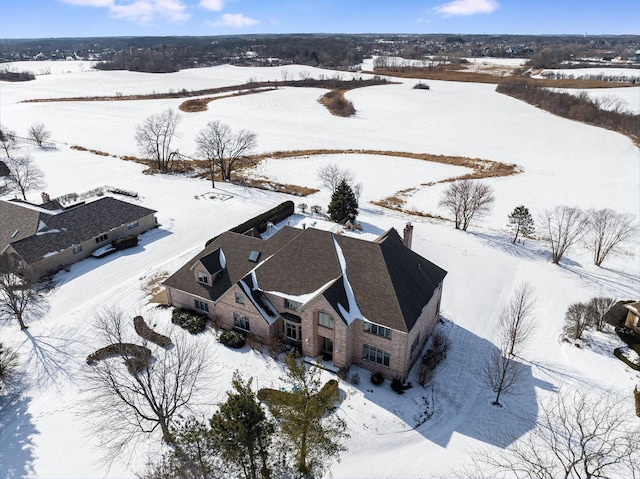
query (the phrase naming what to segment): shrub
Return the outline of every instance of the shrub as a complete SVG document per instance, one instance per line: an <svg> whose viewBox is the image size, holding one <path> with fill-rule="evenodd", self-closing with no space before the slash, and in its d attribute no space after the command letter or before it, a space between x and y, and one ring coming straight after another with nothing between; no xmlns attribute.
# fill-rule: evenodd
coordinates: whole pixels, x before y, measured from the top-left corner
<svg viewBox="0 0 640 479"><path fill-rule="evenodd" d="M137 334L143 338L148 340L164 348L168 347L171 343L171 339L154 331L147 325L142 316L136 316L134 319L134 328Z"/></svg>
<svg viewBox="0 0 640 479"><path fill-rule="evenodd" d="M245 336L241 333L233 330L225 331L220 335L219 341L226 346L231 348L238 349L244 346L246 342Z"/></svg>
<svg viewBox="0 0 640 479"><path fill-rule="evenodd" d="M377 371L372 373L370 379L372 384L377 385L381 385L384 381L384 377L381 372Z"/></svg>
<svg viewBox="0 0 640 479"><path fill-rule="evenodd" d="M397 376L393 378L391 382L391 386L392 390L398 394L404 394L404 391L403 382L401 378Z"/></svg>
<svg viewBox="0 0 640 479"><path fill-rule="evenodd" d="M430 88L428 84L421 82L419 82L414 85L413 89L418 89L429 90Z"/></svg>
<svg viewBox="0 0 640 479"><path fill-rule="evenodd" d="M121 250L129 248L134 247L138 244L138 239L137 235L129 235L124 237L112 241L112 246L117 250Z"/></svg>
<svg viewBox="0 0 640 479"><path fill-rule="evenodd" d="M198 334L205 330L207 321L207 317L206 316L196 312L182 308L175 308L172 313L172 323L179 326L193 334Z"/></svg>
<svg viewBox="0 0 640 479"><path fill-rule="evenodd" d="M360 377L358 373L356 372L352 374L350 378L350 383L354 385L359 385L360 383Z"/></svg>
<svg viewBox="0 0 640 479"><path fill-rule="evenodd" d="M640 345L637 345L633 347L626 347L616 348L614 351L614 355L619 359L636 371L640 371Z"/></svg>

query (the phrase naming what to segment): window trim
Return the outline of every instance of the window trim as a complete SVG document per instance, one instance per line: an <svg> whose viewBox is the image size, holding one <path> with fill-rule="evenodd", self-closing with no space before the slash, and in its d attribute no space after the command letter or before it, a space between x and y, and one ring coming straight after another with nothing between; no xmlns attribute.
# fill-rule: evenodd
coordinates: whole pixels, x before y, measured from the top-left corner
<svg viewBox="0 0 640 479"><path fill-rule="evenodd" d="M139 222L137 220L132 222L127 225L127 229L130 230L138 227L139 226Z"/></svg>
<svg viewBox="0 0 640 479"><path fill-rule="evenodd" d="M245 304L244 297L245 297L244 293L240 292L241 291L236 291L234 295L235 297L235 303L244 305Z"/></svg>
<svg viewBox="0 0 640 479"><path fill-rule="evenodd" d="M418 335L413 342L411 346L410 353L410 358L413 358L418 351L419 353L420 347L419 348L420 342L420 336L418 333Z"/></svg>
<svg viewBox="0 0 640 479"><path fill-rule="evenodd" d="M234 324L234 328L246 332L250 332L250 319L246 315L236 312L233 313Z"/></svg>
<svg viewBox="0 0 640 479"><path fill-rule="evenodd" d="M318 325L325 328L329 329L333 329L334 327L334 321L332 316L327 313L323 311L319 311L318 314ZM324 324L321 321L321 317L322 317L325 316L329 319L330 325Z"/></svg>
<svg viewBox="0 0 640 479"><path fill-rule="evenodd" d="M382 326L371 322L364 321L363 328L364 332L380 337L390 340L392 339L392 329L387 327Z"/></svg>
<svg viewBox="0 0 640 479"><path fill-rule="evenodd" d="M197 271L197 273L198 279L197 277L198 282L207 285L209 285L209 275L206 273L202 271Z"/></svg>
<svg viewBox="0 0 640 479"><path fill-rule="evenodd" d="M288 309L294 311L300 311L301 308L303 304L297 301L288 299L289 298L284 298L284 305L285 309Z"/></svg>
<svg viewBox="0 0 640 479"><path fill-rule="evenodd" d="M302 332L301 323L297 323L290 321L284 320L284 334L286 339L292 341L300 342L302 339ZM288 328L295 331L297 333L297 337L293 337L289 335L287 330Z"/></svg>
<svg viewBox="0 0 640 479"><path fill-rule="evenodd" d="M83 250L83 248L81 244L76 244L72 245L72 254L75 255L81 253Z"/></svg>
<svg viewBox="0 0 640 479"><path fill-rule="evenodd" d="M108 235L109 234L105 233L95 237L95 240L96 244L99 244L103 242L108 240Z"/></svg>
<svg viewBox="0 0 640 479"><path fill-rule="evenodd" d="M363 360L374 363L380 365L384 367L390 367L390 352L383 349L375 346L371 346L367 344L363 344L363 352L362 356ZM380 361L377 360L380 359Z"/></svg>
<svg viewBox="0 0 640 479"><path fill-rule="evenodd" d="M200 311L207 312L208 314L209 310L209 306L206 302L199 299L194 299L194 304L196 309Z"/></svg>

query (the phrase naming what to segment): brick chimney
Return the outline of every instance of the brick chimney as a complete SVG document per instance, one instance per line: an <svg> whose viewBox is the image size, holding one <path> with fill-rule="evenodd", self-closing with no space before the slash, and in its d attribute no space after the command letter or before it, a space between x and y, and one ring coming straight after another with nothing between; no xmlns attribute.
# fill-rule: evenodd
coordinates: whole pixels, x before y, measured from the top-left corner
<svg viewBox="0 0 640 479"><path fill-rule="evenodd" d="M403 231L403 242L404 246L410 249L411 249L412 243L413 227L411 223L412 222L407 222Z"/></svg>
<svg viewBox="0 0 640 479"><path fill-rule="evenodd" d="M50 197L48 193L44 192L41 193L42 203L45 204L43 203L47 203L50 201Z"/></svg>

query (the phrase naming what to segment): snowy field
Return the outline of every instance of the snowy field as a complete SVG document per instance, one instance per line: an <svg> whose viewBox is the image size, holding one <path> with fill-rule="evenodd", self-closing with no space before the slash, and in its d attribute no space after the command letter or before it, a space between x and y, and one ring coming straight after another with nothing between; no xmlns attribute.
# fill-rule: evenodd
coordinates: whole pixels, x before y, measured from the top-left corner
<svg viewBox="0 0 640 479"><path fill-rule="evenodd" d="M608 258L601 269L592 264L590 254L580 247L569 251L560 266L551 265L545 243L534 241L513 245L506 230L507 215L516 205L525 204L536 217L544 209L560 204L613 209L640 216L640 151L626 136L563 119L495 92L492 85L430 81L431 90L412 90L415 80L397 80L400 84L364 88L347 93L359 113L350 119L331 116L317 101L324 90L291 88L211 102L206 112L182 114L176 144L185 155L193 154L195 134L209 121L218 119L235 129L246 128L257 133L259 152L304 149L367 149L467 156L520 165L523 172L515 176L485 180L495 189L496 202L492 214L463 233L449 223L387 211L368 203L414 187L405 207L446 216L437 204L443 185L422 186L466 171L462 168L416 160L370 155L327 155L264 161L253 173L283 182L319 188L316 171L331 161L351 170L363 185L360 220L365 231L360 236L369 240L392 226L400 231L406 221L414 222L413 250L447 270L442 302L443 330L453 343L449 355L425 389L417 385L415 369L409 379L415 386L400 397L391 391L388 381L381 387L372 386L365 371L358 387L341 381L340 387L347 395L339 410L349 426L348 452L331 469L334 478L417 478L449 475L454 467L470 462L472 451L485 447L496 451L529 432L521 417L538 413L540 402L555 398L561 389L586 387L595 392L616 390L629 398L639 376L610 354L619 341L613 332L589 333L583 349L558 341L566 307L601 295L637 300L640 289L639 243L631 245L625 254ZM0 123L24 136L31 123L44 122L59 148L47 151L24 147L43 171L50 196L85 191L105 184L139 192L138 204L157 210L161 227L143 235L139 247L101 259L88 259L55 276L56 287L46 295L47 313L30 321L28 332L21 332L13 321L0 324L0 341L18 349L24 368L24 389L18 396L0 399L0 478L131 478L158 449L159 437L154 437L106 469L85 401L83 378L86 356L102 345L95 342L91 326L93 316L104 307L117 307L133 316L142 312L175 336L186 334L170 324L169 313L148 303L153 280L177 270L213 236L287 199L326 207L330 194L325 189L305 199L219 183L215 189L227 199L202 199L211 189L209 182L169 175L143 175L141 165L70 149L74 144L118 155L137 154L133 129L148 116L179 105L181 100L118 102L19 103L31 98L162 92L184 88L191 90L243 83L250 79L282 79L280 68L244 68L225 66L162 75L90 71L71 62L40 62L32 68L52 68L32 82L0 85ZM517 285L526 280L533 285L537 299L535 336L522 357L527 374L519 390L503 398L503 409L490 405L493 395L479 378L479 371L490 352L499 315ZM207 417L227 392L234 369L255 377L257 386L277 386L282 367L266 355L246 349L230 351L208 334L186 340L205 343L211 355L207 401L198 408ZM333 72L294 66L285 68L291 79L303 72L333 77ZM318 218L295 215L292 224L332 228ZM421 420L428 399L431 419ZM28 198L37 203L41 192L31 191Z"/></svg>

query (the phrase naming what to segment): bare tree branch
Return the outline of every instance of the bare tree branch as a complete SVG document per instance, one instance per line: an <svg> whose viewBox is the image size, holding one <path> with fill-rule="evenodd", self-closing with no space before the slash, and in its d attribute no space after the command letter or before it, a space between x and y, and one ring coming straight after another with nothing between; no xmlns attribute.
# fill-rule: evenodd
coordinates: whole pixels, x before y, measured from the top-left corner
<svg viewBox="0 0 640 479"><path fill-rule="evenodd" d="M520 353L526 342L530 340L535 330L535 321L533 316L533 312L535 307L535 299L532 285L526 282L517 286L510 302L501 313L499 330L502 337L500 341L505 346L505 350L510 357Z"/></svg>
<svg viewBox="0 0 640 479"><path fill-rule="evenodd" d="M176 133L177 126L179 125L180 117L173 109L167 109L164 112L150 116L140 125L136 126L136 133L135 138L139 148L146 155L151 157L160 171L167 171L171 169L171 143Z"/></svg>
<svg viewBox="0 0 640 479"><path fill-rule="evenodd" d="M588 231L585 237L585 242L587 246L593 253L593 261L596 266L600 266L608 255L616 251L626 242L633 238L637 238L638 232L638 226L631 214L622 214L610 209L602 209L600 210L589 210L587 213Z"/></svg>
<svg viewBox="0 0 640 479"><path fill-rule="evenodd" d="M354 174L350 171L341 167L334 163L328 163L318 168L317 173L317 177L320 181L322 185L331 190L334 194L338 186L343 180L351 186L351 184L354 180ZM361 185L357 185L359 189L358 195L361 191Z"/></svg>
<svg viewBox="0 0 640 479"><path fill-rule="evenodd" d="M9 186L16 190L20 191L23 198L26 202L26 192L30 190L43 188L45 186L44 175L29 155L21 157L9 157L5 162L10 173L9 180Z"/></svg>
<svg viewBox="0 0 640 479"><path fill-rule="evenodd" d="M51 132L47 129L43 123L35 123L29 127L28 132L29 137L32 139L40 146L45 142L51 137Z"/></svg>
<svg viewBox="0 0 640 479"><path fill-rule="evenodd" d="M230 181L232 172L242 161L256 146L256 134L243 129L234 134L229 126L217 120L208 123L197 135L196 140L198 147L198 153L206 158L209 164L210 173L213 187L215 187L214 177L216 164L220 169L221 175L224 181Z"/></svg>
<svg viewBox="0 0 640 479"><path fill-rule="evenodd" d="M540 219L546 240L549 244L552 254L552 262L557 265L567 250L567 249L581 239L587 231L587 219L583 212L577 208L565 206L557 206L552 209L544 211Z"/></svg>
<svg viewBox="0 0 640 479"><path fill-rule="evenodd" d="M481 182L466 180L454 182L444 191L439 203L439 206L443 207L454 215L455 228L466 231L474 217L481 217L489 212L491 205L494 201L493 190L489 185Z"/></svg>

